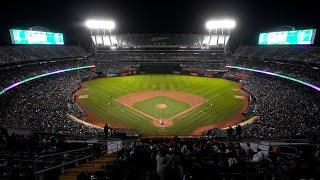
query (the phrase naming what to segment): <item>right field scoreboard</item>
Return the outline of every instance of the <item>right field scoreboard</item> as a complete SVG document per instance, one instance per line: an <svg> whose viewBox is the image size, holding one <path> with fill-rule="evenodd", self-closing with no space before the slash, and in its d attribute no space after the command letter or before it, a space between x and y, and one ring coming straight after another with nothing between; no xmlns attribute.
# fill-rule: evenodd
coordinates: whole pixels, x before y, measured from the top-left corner
<svg viewBox="0 0 320 180"><path fill-rule="evenodd" d="M302 45L313 44L315 39L316 29L304 29L306 30L302 30L284 31L274 32L260 33L259 38L259 40L258 44L261 45Z"/></svg>

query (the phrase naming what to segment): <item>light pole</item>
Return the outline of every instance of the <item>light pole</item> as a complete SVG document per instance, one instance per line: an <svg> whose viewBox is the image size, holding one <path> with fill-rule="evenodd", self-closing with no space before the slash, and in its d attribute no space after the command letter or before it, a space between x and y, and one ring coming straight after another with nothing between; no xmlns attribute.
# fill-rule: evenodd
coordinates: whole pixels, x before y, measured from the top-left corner
<svg viewBox="0 0 320 180"><path fill-rule="evenodd" d="M213 35L217 36L216 41L216 42L212 44L217 45L219 45L220 34L223 38L223 45L225 46L227 43L228 39L225 39L230 36L231 30L231 29L235 28L236 24L237 23L233 20L229 19L218 19L216 20L210 20L206 22L205 26L209 33L209 41L208 46L212 45L211 40ZM219 33L220 31L221 33Z"/></svg>
<svg viewBox="0 0 320 180"><path fill-rule="evenodd" d="M100 38L99 36L101 36L101 40L102 40L102 45L105 45L106 40L104 39L105 37L106 31L109 31L108 37L110 44L111 47L112 45L111 38L110 36L113 29L114 31L116 24L115 26L115 22L111 20L98 20L90 19L86 21L85 20L85 25L90 31L91 37L94 43L94 45L99 45L100 42L98 42L97 38ZM101 31L98 30L102 30L102 31L101 35L100 34ZM94 30L96 30L96 33L94 33Z"/></svg>

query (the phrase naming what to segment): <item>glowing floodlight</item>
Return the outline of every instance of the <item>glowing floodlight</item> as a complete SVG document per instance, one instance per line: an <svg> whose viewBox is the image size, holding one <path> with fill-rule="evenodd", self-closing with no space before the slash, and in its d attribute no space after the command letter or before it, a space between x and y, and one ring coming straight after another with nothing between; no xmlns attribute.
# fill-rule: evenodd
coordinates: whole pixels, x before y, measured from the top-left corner
<svg viewBox="0 0 320 180"><path fill-rule="evenodd" d="M223 20L213 20L207 21L206 26L206 27L208 30L219 29L232 29L236 26L236 22L233 20L225 19Z"/></svg>
<svg viewBox="0 0 320 180"><path fill-rule="evenodd" d="M115 28L115 23L114 21L106 20L87 20L85 23L86 26L91 29L97 29L112 30Z"/></svg>

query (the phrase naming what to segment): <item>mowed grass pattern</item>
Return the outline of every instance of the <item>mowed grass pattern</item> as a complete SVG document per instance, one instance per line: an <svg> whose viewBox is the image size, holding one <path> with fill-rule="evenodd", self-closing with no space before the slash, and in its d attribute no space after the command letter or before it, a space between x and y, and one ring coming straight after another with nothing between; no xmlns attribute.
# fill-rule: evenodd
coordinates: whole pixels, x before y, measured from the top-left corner
<svg viewBox="0 0 320 180"><path fill-rule="evenodd" d="M158 119L162 119L171 117L189 108L190 108L189 104L185 102L178 101L168 97L159 96L157 97L151 98L134 104L133 107L149 115ZM157 105L159 104L165 104L167 107L163 109L158 108Z"/></svg>
<svg viewBox="0 0 320 180"><path fill-rule="evenodd" d="M167 74L154 74L150 75L139 75L123 77L102 78L85 82L84 84L88 90L81 92L81 95L88 95L89 98L85 99L80 99L81 103L87 107L101 119L113 124L117 124L122 126L139 130L146 135L156 135L160 134L173 135L190 135L193 131L202 126L213 124L217 122L223 121L229 118L243 106L244 101L240 99L235 99L234 95L241 95L241 93L233 90L238 87L238 83L218 78L209 78ZM136 92L152 90L155 88L158 90L174 90L194 94L204 98L209 101L195 109L183 115L178 117L173 120L173 126L165 128L164 130L153 125L152 121L140 114L135 112L111 99L110 106L108 103L110 99L106 97L110 96L114 99L127 94ZM209 106L213 103L213 107Z"/></svg>

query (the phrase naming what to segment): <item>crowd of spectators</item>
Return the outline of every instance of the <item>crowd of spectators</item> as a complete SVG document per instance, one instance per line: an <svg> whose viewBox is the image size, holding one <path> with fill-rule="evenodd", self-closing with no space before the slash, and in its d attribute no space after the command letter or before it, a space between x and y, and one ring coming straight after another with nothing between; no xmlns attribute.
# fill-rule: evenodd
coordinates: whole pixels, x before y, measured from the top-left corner
<svg viewBox="0 0 320 180"><path fill-rule="evenodd" d="M25 79L34 76L41 74L55 71L63 69L70 67L76 67L85 65L89 65L88 61L84 60L76 60L72 59L74 60L63 60L57 61L59 60L53 61L35 62L19 64L20 65L6 66L0 67L0 79L1 79L0 83L0 87L5 87L10 85L14 83Z"/></svg>
<svg viewBox="0 0 320 180"><path fill-rule="evenodd" d="M211 74L212 75L216 73L225 71L225 66L229 64L228 63L224 61L220 61L222 62L193 62L182 64L181 63L182 71L195 72L196 72L200 75L207 75Z"/></svg>
<svg viewBox="0 0 320 180"><path fill-rule="evenodd" d="M58 166L62 164L86 157L92 155L92 149L88 147L88 143L76 142L68 142L70 137L55 134L21 133L17 134L13 132L9 132L5 127L1 126L0 127L0 179L35 179L35 172ZM46 173L49 177L43 179L56 179L59 175L59 167Z"/></svg>
<svg viewBox="0 0 320 180"><path fill-rule="evenodd" d="M84 49L79 46L47 46L35 45L33 46L1 46L0 49L0 64L23 62L25 61L46 60L56 59L67 58L72 58L88 56L88 54Z"/></svg>
<svg viewBox="0 0 320 180"><path fill-rule="evenodd" d="M224 61L225 55L223 51L201 50L190 50L186 51L176 50L155 50L157 51L151 50L107 50L101 49L96 51L96 55L95 58L100 61L115 62L119 63L120 62L143 63L189 63L204 62L202 63L209 62L219 62Z"/></svg>
<svg viewBox="0 0 320 180"><path fill-rule="evenodd" d="M255 97L255 101L251 102L254 107L254 111L247 112L259 116L258 120L244 128L244 136L249 137L265 138L266 137L272 138L277 137L304 137L309 138L313 136L319 135L320 129L320 106L319 102L320 98L319 93L312 89L289 81L272 77L265 75L251 74L242 80L243 88L249 92Z"/></svg>
<svg viewBox="0 0 320 180"><path fill-rule="evenodd" d="M132 69L137 69L140 65L139 63L135 63L125 62L118 63L105 61L99 61L93 60L90 62L96 65L96 66L94 70L96 72L98 72L105 76L110 76L117 75L122 72L124 71L128 71Z"/></svg>
<svg viewBox="0 0 320 180"><path fill-rule="evenodd" d="M285 61L295 63L305 63L309 64L310 63L319 65L320 55L320 48L315 46L240 46L233 54L233 56L238 58L255 59L266 60L281 61Z"/></svg>
<svg viewBox="0 0 320 180"><path fill-rule="evenodd" d="M296 137L300 136L305 137L311 137L319 134L320 123L319 120L320 116L319 111L320 106L319 101L319 93L314 90L287 80L277 78L266 75L260 75L244 71L233 71L227 72L243 83L244 89L251 93L253 98L249 109L246 115L259 115L260 117L257 121L245 128L244 132L247 137ZM266 71L288 76L294 78L319 86L320 82L320 72L317 66L320 52L318 47L306 46L242 46L237 49L232 60L232 65Z"/></svg>
<svg viewBox="0 0 320 180"><path fill-rule="evenodd" d="M268 61L253 60L245 59L233 59L231 63L233 65L250 68L267 71L272 72L279 74L281 74L309 82L313 84L320 84L320 71L318 67L314 66L310 66L302 64L296 64L284 63Z"/></svg>
<svg viewBox="0 0 320 180"><path fill-rule="evenodd" d="M162 180L173 179L177 180L182 179L241 179L285 179L298 178L302 177L307 178L314 178L319 176L319 162L318 153L319 149L316 145L312 148L308 147L289 147L298 153L289 153L286 150L276 146L260 146L256 143L236 142L229 142L225 141L219 142L212 139L180 139L176 137L171 139L139 139L131 145L123 147L118 153L118 160L111 165L107 167L108 174L106 176L111 179L158 179Z"/></svg>
<svg viewBox="0 0 320 180"><path fill-rule="evenodd" d="M21 129L28 129L39 132L67 134L86 135L94 135L103 130L92 128L77 122L70 120L67 116L68 112L80 118L86 115L84 113L77 105L74 104L72 95L74 91L78 89L82 78L91 78L97 76L92 70L81 70L76 72L69 72L41 78L41 79L30 82L5 93L0 96L0 122L5 124L8 128ZM85 65L86 62L80 61L81 62L75 61L73 62L68 61L62 62L51 63L47 65L28 65L18 68L7 70L3 75L7 81L4 81L3 87L11 85L10 76L15 78L14 82L36 74L40 74L46 71L53 71L63 67L65 68ZM51 67L42 69L44 67Z"/></svg>

